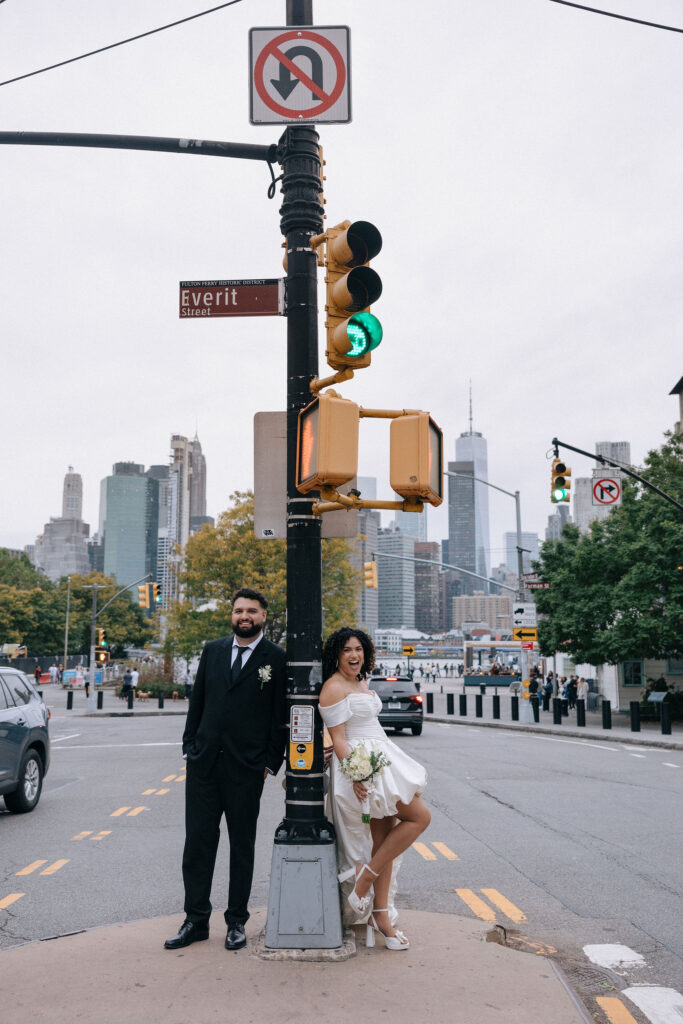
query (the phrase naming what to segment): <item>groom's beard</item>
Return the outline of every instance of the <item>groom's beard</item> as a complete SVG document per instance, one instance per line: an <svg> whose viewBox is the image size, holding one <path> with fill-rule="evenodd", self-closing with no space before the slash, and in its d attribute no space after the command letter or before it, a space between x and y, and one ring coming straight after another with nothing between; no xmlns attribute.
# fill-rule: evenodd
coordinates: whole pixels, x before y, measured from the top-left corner
<svg viewBox="0 0 683 1024"><path fill-rule="evenodd" d="M234 631L237 636L245 639L252 638L260 633L262 626L255 624L250 625L251 626L234 625Z"/></svg>

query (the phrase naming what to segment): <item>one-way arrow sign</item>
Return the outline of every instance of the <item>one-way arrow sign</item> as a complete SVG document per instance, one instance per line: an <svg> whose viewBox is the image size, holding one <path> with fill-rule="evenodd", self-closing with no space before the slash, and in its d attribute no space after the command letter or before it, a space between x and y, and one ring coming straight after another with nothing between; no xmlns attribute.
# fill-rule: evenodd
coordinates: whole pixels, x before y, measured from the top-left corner
<svg viewBox="0 0 683 1024"><path fill-rule="evenodd" d="M536 641L538 637L538 632L536 628L519 627L521 628L513 628L513 640L520 641Z"/></svg>

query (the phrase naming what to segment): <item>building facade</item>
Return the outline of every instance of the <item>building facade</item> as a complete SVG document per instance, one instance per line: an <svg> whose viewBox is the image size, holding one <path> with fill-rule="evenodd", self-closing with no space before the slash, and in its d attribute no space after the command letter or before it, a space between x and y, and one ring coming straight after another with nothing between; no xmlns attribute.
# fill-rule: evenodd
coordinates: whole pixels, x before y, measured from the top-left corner
<svg viewBox="0 0 683 1024"><path fill-rule="evenodd" d="M437 542L425 542L415 541L414 546L415 558L420 560L415 562L415 629L428 634L443 632L443 618L441 600L441 577L443 573L439 564L441 560L441 547ZM436 563L430 566L429 562Z"/></svg>
<svg viewBox="0 0 683 1024"><path fill-rule="evenodd" d="M151 579L156 579L159 508L159 489L157 480L146 475L143 465L130 462L114 463L112 475L103 480L101 493L104 498L103 530L104 546L104 571L106 575L114 577L120 585L126 586L149 574Z"/></svg>
<svg viewBox="0 0 683 1024"><path fill-rule="evenodd" d="M610 506L598 505L593 505L593 476L589 477L580 477L573 480L571 489L573 496L572 510L574 522L579 529L581 533L587 533L593 520L605 520L611 511ZM631 456L629 442L598 442L595 446L596 454L629 467ZM619 471L605 466L604 473L608 476Z"/></svg>
<svg viewBox="0 0 683 1024"><path fill-rule="evenodd" d="M452 598L454 628L461 629L465 623L478 623L487 625L491 633L509 632L512 628L512 597L487 594L481 592Z"/></svg>
<svg viewBox="0 0 683 1024"><path fill-rule="evenodd" d="M395 529L379 529L377 545L379 556L377 560L378 569L379 597L378 617L380 629L415 628L415 584L414 539L403 534ZM382 554L395 557L382 557Z"/></svg>
<svg viewBox="0 0 683 1024"><path fill-rule="evenodd" d="M536 532L521 532L521 545L523 549L523 573L531 572L531 562L537 560L539 556L539 538ZM516 576L518 573L517 532L505 532L503 536L503 544L505 552L505 564Z"/></svg>
<svg viewBox="0 0 683 1024"><path fill-rule="evenodd" d="M56 582L65 575L86 574L90 571L90 563L88 547L89 525L82 521L82 478L70 465L64 479L62 501L62 517L51 518L45 525L42 535L37 538L33 554L34 563L51 581Z"/></svg>

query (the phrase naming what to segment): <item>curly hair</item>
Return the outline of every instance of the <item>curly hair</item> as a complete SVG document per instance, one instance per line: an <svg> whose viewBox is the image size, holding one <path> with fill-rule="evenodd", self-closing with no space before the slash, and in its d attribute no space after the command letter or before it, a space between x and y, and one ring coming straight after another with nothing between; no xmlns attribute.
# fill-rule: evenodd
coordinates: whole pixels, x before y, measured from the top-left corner
<svg viewBox="0 0 683 1024"><path fill-rule="evenodd" d="M355 638L359 640L363 649L363 664L360 674L365 679L375 666L375 648L370 636L360 629L348 627L343 627L330 635L324 644L322 658L322 673L324 682L337 671L339 656L350 639Z"/></svg>

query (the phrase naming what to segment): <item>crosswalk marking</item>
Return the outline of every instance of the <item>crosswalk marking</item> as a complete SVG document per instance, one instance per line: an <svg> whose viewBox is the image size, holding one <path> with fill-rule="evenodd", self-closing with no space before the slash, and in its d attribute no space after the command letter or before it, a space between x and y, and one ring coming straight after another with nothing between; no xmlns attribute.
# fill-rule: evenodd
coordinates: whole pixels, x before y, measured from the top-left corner
<svg viewBox="0 0 683 1024"><path fill-rule="evenodd" d="M91 835L91 840L94 841L102 840L106 836L111 834L111 830L103 830L96 835Z"/></svg>
<svg viewBox="0 0 683 1024"><path fill-rule="evenodd" d="M678 768L679 766L678 764L667 762L663 762L663 765L666 766L674 768Z"/></svg>
<svg viewBox="0 0 683 1024"><path fill-rule="evenodd" d="M629 987L623 990L621 995L631 1001L648 1019L653 1024L673 1024L681 1015L681 1007L683 1007L683 996L675 989L666 987L642 985Z"/></svg>
<svg viewBox="0 0 683 1024"><path fill-rule="evenodd" d="M186 777L186 774L181 774L183 775L178 775L176 779L177 782L181 782L185 781Z"/></svg>
<svg viewBox="0 0 683 1024"><path fill-rule="evenodd" d="M125 813L130 810L130 806L125 806L118 809L109 816L115 817L123 815Z"/></svg>
<svg viewBox="0 0 683 1024"><path fill-rule="evenodd" d="M173 781L176 779L176 775L174 774L166 777L161 781L165 783L168 782Z"/></svg>
<svg viewBox="0 0 683 1024"><path fill-rule="evenodd" d="M427 861L436 861L438 856L425 844L418 842L412 844L414 849Z"/></svg>
<svg viewBox="0 0 683 1024"><path fill-rule="evenodd" d="M496 916L491 907L482 900L470 889L456 889L455 892L472 911L477 916L484 921L495 922Z"/></svg>
<svg viewBox="0 0 683 1024"><path fill-rule="evenodd" d="M154 794L156 791L153 787L142 792L141 795L149 795Z"/></svg>
<svg viewBox="0 0 683 1024"><path fill-rule="evenodd" d="M86 830L72 837L72 841L76 841L85 839L87 837L92 835L92 830Z"/></svg>
<svg viewBox="0 0 683 1024"><path fill-rule="evenodd" d="M439 852L448 860L459 860L460 858L445 844L441 842L433 842L432 846Z"/></svg>
<svg viewBox="0 0 683 1024"><path fill-rule="evenodd" d="M5 909L14 903L25 895L24 893L12 893L0 900L0 910Z"/></svg>
<svg viewBox="0 0 683 1024"><path fill-rule="evenodd" d="M43 865L47 863L46 859L35 861L16 873L17 876L21 876L28 875Z"/></svg>
<svg viewBox="0 0 683 1024"><path fill-rule="evenodd" d="M628 1011L620 999L613 997L597 997L596 1002L604 1012L611 1024L637 1024L634 1018Z"/></svg>
<svg viewBox="0 0 683 1024"><path fill-rule="evenodd" d="M157 791L157 795L162 795L166 794L171 791L170 790L169 788L162 788Z"/></svg>
<svg viewBox="0 0 683 1024"><path fill-rule="evenodd" d="M129 811L128 816L136 816L140 814L140 813L148 808L144 806L139 806Z"/></svg>
<svg viewBox="0 0 683 1024"><path fill-rule="evenodd" d="M514 922L520 922L526 920L526 917L522 911L495 889L484 888L480 891L511 920Z"/></svg>
<svg viewBox="0 0 683 1024"><path fill-rule="evenodd" d="M48 867L40 872L41 875L51 875L55 873L68 863L69 863L69 859L61 859L56 861Z"/></svg>

